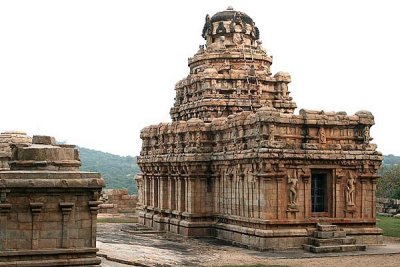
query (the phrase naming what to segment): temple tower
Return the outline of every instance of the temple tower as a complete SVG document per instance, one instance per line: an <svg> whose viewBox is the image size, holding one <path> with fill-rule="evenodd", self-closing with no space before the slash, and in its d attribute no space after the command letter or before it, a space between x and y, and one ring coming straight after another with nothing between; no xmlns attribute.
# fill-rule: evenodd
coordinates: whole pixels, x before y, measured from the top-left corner
<svg viewBox="0 0 400 267"><path fill-rule="evenodd" d="M353 115L348 115L344 112L327 112L302 109L295 115L296 104L292 101L288 87L292 77L284 72L271 73L272 58L261 45L259 30L253 20L246 14L229 8L211 17L207 15L202 33L205 43L189 61L190 74L177 83L175 103L170 112L172 122L149 126L141 130L142 148L138 162L142 172L137 177L139 192L139 222L147 226L188 236L211 236L262 249L275 249L301 246L307 243L311 235L330 235L341 235L345 244L351 243L355 249L360 249L359 243L377 244L382 241L381 230L376 227L375 208L375 196L377 173L383 157L371 142L370 129L374 123L374 116L369 111L360 111ZM332 223L331 227L319 226Z"/></svg>
<svg viewBox="0 0 400 267"><path fill-rule="evenodd" d="M210 123L213 118L224 117L243 111L255 111L263 106L272 107L283 113L293 113L296 106L289 95L288 84L291 80L290 75L284 72L279 72L272 76L270 70L272 62L272 57L268 55L261 44L259 31L254 22L247 14L230 8L211 17L207 15L202 35L206 41L206 45L200 45L198 52L188 62L190 73L188 77L178 82L175 87L176 93L175 103L170 113L173 121L186 120L193 118L198 118Z"/></svg>

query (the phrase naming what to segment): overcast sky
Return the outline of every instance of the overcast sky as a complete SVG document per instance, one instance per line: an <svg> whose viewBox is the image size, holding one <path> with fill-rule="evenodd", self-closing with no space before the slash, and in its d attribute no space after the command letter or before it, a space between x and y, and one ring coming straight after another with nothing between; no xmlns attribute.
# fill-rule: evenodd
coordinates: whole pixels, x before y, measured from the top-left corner
<svg viewBox="0 0 400 267"><path fill-rule="evenodd" d="M399 97L400 57L400 1L310 1L249 1L218 1L214 0L186 1L173 0L163 1L72 1L35 1L1 0L0 5L0 106L1 110L0 131L15 130L26 131L29 135L42 134L55 136L58 140L86 147L122 155L138 155L141 146L140 131L145 126L162 122L170 122L169 109L173 104L175 83L188 74L187 58L192 56L204 42L201 36L205 16L224 10L230 5L251 16L259 28L263 45L274 58L271 72L288 71L292 76L292 83L288 86L299 108L333 111L346 111L350 115L359 110L370 110L375 116L376 125L370 131L381 152L400 155Z"/></svg>

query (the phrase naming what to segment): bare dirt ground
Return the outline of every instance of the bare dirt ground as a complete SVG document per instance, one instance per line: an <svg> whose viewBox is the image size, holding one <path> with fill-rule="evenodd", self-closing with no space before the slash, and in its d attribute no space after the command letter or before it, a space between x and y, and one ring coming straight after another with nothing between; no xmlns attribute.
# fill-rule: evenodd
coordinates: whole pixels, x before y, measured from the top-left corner
<svg viewBox="0 0 400 267"><path fill-rule="evenodd" d="M400 266L400 238L386 238L386 246L369 247L366 252L358 252L317 255L300 250L283 251L279 252L259 251L233 246L228 243L219 240L206 238L198 239L186 238L166 233L159 233L148 231L141 231L132 224L110 223L98 223L98 231L97 246L100 250L99 254L109 259L103 260L102 267L116 266L187 266L221 266L228 265L261 264L280 265L293 267L314 266L334 267L338 266L343 267L369 266L388 267Z"/></svg>

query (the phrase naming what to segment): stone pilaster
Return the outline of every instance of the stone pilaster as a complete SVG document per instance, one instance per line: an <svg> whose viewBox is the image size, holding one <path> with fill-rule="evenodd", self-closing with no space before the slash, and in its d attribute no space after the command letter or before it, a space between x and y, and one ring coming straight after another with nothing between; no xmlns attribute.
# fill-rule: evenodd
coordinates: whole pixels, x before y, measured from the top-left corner
<svg viewBox="0 0 400 267"><path fill-rule="evenodd" d="M371 180L372 193L371 198L372 196L371 203L372 207L371 212L371 218L376 218L376 194L377 178L379 177L373 177Z"/></svg>
<svg viewBox="0 0 400 267"><path fill-rule="evenodd" d="M304 192L303 194L304 200L303 198L304 204L304 218L309 218L311 215L311 196L310 183L309 183L311 176L310 174L304 174L306 175L302 175L303 187Z"/></svg>
<svg viewBox="0 0 400 267"><path fill-rule="evenodd" d="M96 247L96 240L97 222L97 216L99 208L99 205L103 202L99 201L89 201L88 203L90 211L91 217L91 247Z"/></svg>
<svg viewBox="0 0 400 267"><path fill-rule="evenodd" d="M75 203L69 202L61 202L59 204L62 214L62 236L61 247L64 248L69 248L69 220L70 214L73 208L74 204Z"/></svg>
<svg viewBox="0 0 400 267"><path fill-rule="evenodd" d="M187 186L188 190L188 208L187 212L191 213L195 213L196 209L195 203L196 201L196 180L194 177L190 177L186 179L188 184Z"/></svg>
<svg viewBox="0 0 400 267"><path fill-rule="evenodd" d="M7 249L7 217L9 212L10 212L12 205L7 203L1 203L0 206L0 251L3 251Z"/></svg>
<svg viewBox="0 0 400 267"><path fill-rule="evenodd" d="M40 222L40 214L42 210L43 204L44 203L36 202L32 202L34 203L30 203L30 207L32 216L32 230L31 245L31 249L38 249L39 247L39 242Z"/></svg>
<svg viewBox="0 0 400 267"><path fill-rule="evenodd" d="M168 205L168 209L171 210L171 211L176 209L176 204L175 194L176 196L175 180L173 177L169 177L168 180L168 201L169 201Z"/></svg>

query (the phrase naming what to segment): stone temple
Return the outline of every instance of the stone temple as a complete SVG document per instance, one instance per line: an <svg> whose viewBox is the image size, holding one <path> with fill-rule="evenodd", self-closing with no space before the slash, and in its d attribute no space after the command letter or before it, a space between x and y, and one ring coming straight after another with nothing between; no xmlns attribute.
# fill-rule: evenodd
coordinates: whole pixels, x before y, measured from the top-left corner
<svg viewBox="0 0 400 267"><path fill-rule="evenodd" d="M286 72L271 73L272 58L261 45L259 30L251 17L244 13L230 9L206 17L202 35L206 42L188 62L190 73L186 78L177 82L175 103L170 112L172 122L145 127L141 132L142 150L138 160L142 173L137 176L139 191L139 223L157 229L194 237L210 236L260 249L274 249L307 246L309 250L318 249L318 238L337 238L331 242L341 245L352 245L357 249L363 248L357 244L378 244L382 242L381 230L376 227L375 209L377 172L382 160L382 155L371 142L370 128L374 123L374 116L369 111L360 111L351 116L343 112L327 112L302 109L295 115L296 104L290 96L288 86L292 77Z"/></svg>
<svg viewBox="0 0 400 267"><path fill-rule="evenodd" d="M85 172L78 170L81 164L78 148L73 145L58 144L54 138L49 136L37 136L29 137L24 132L12 132L0 133L0 266L28 266L32 267L55 266L100 266L101 261L97 256L96 239L97 217L100 193L105 184L99 173Z"/></svg>

